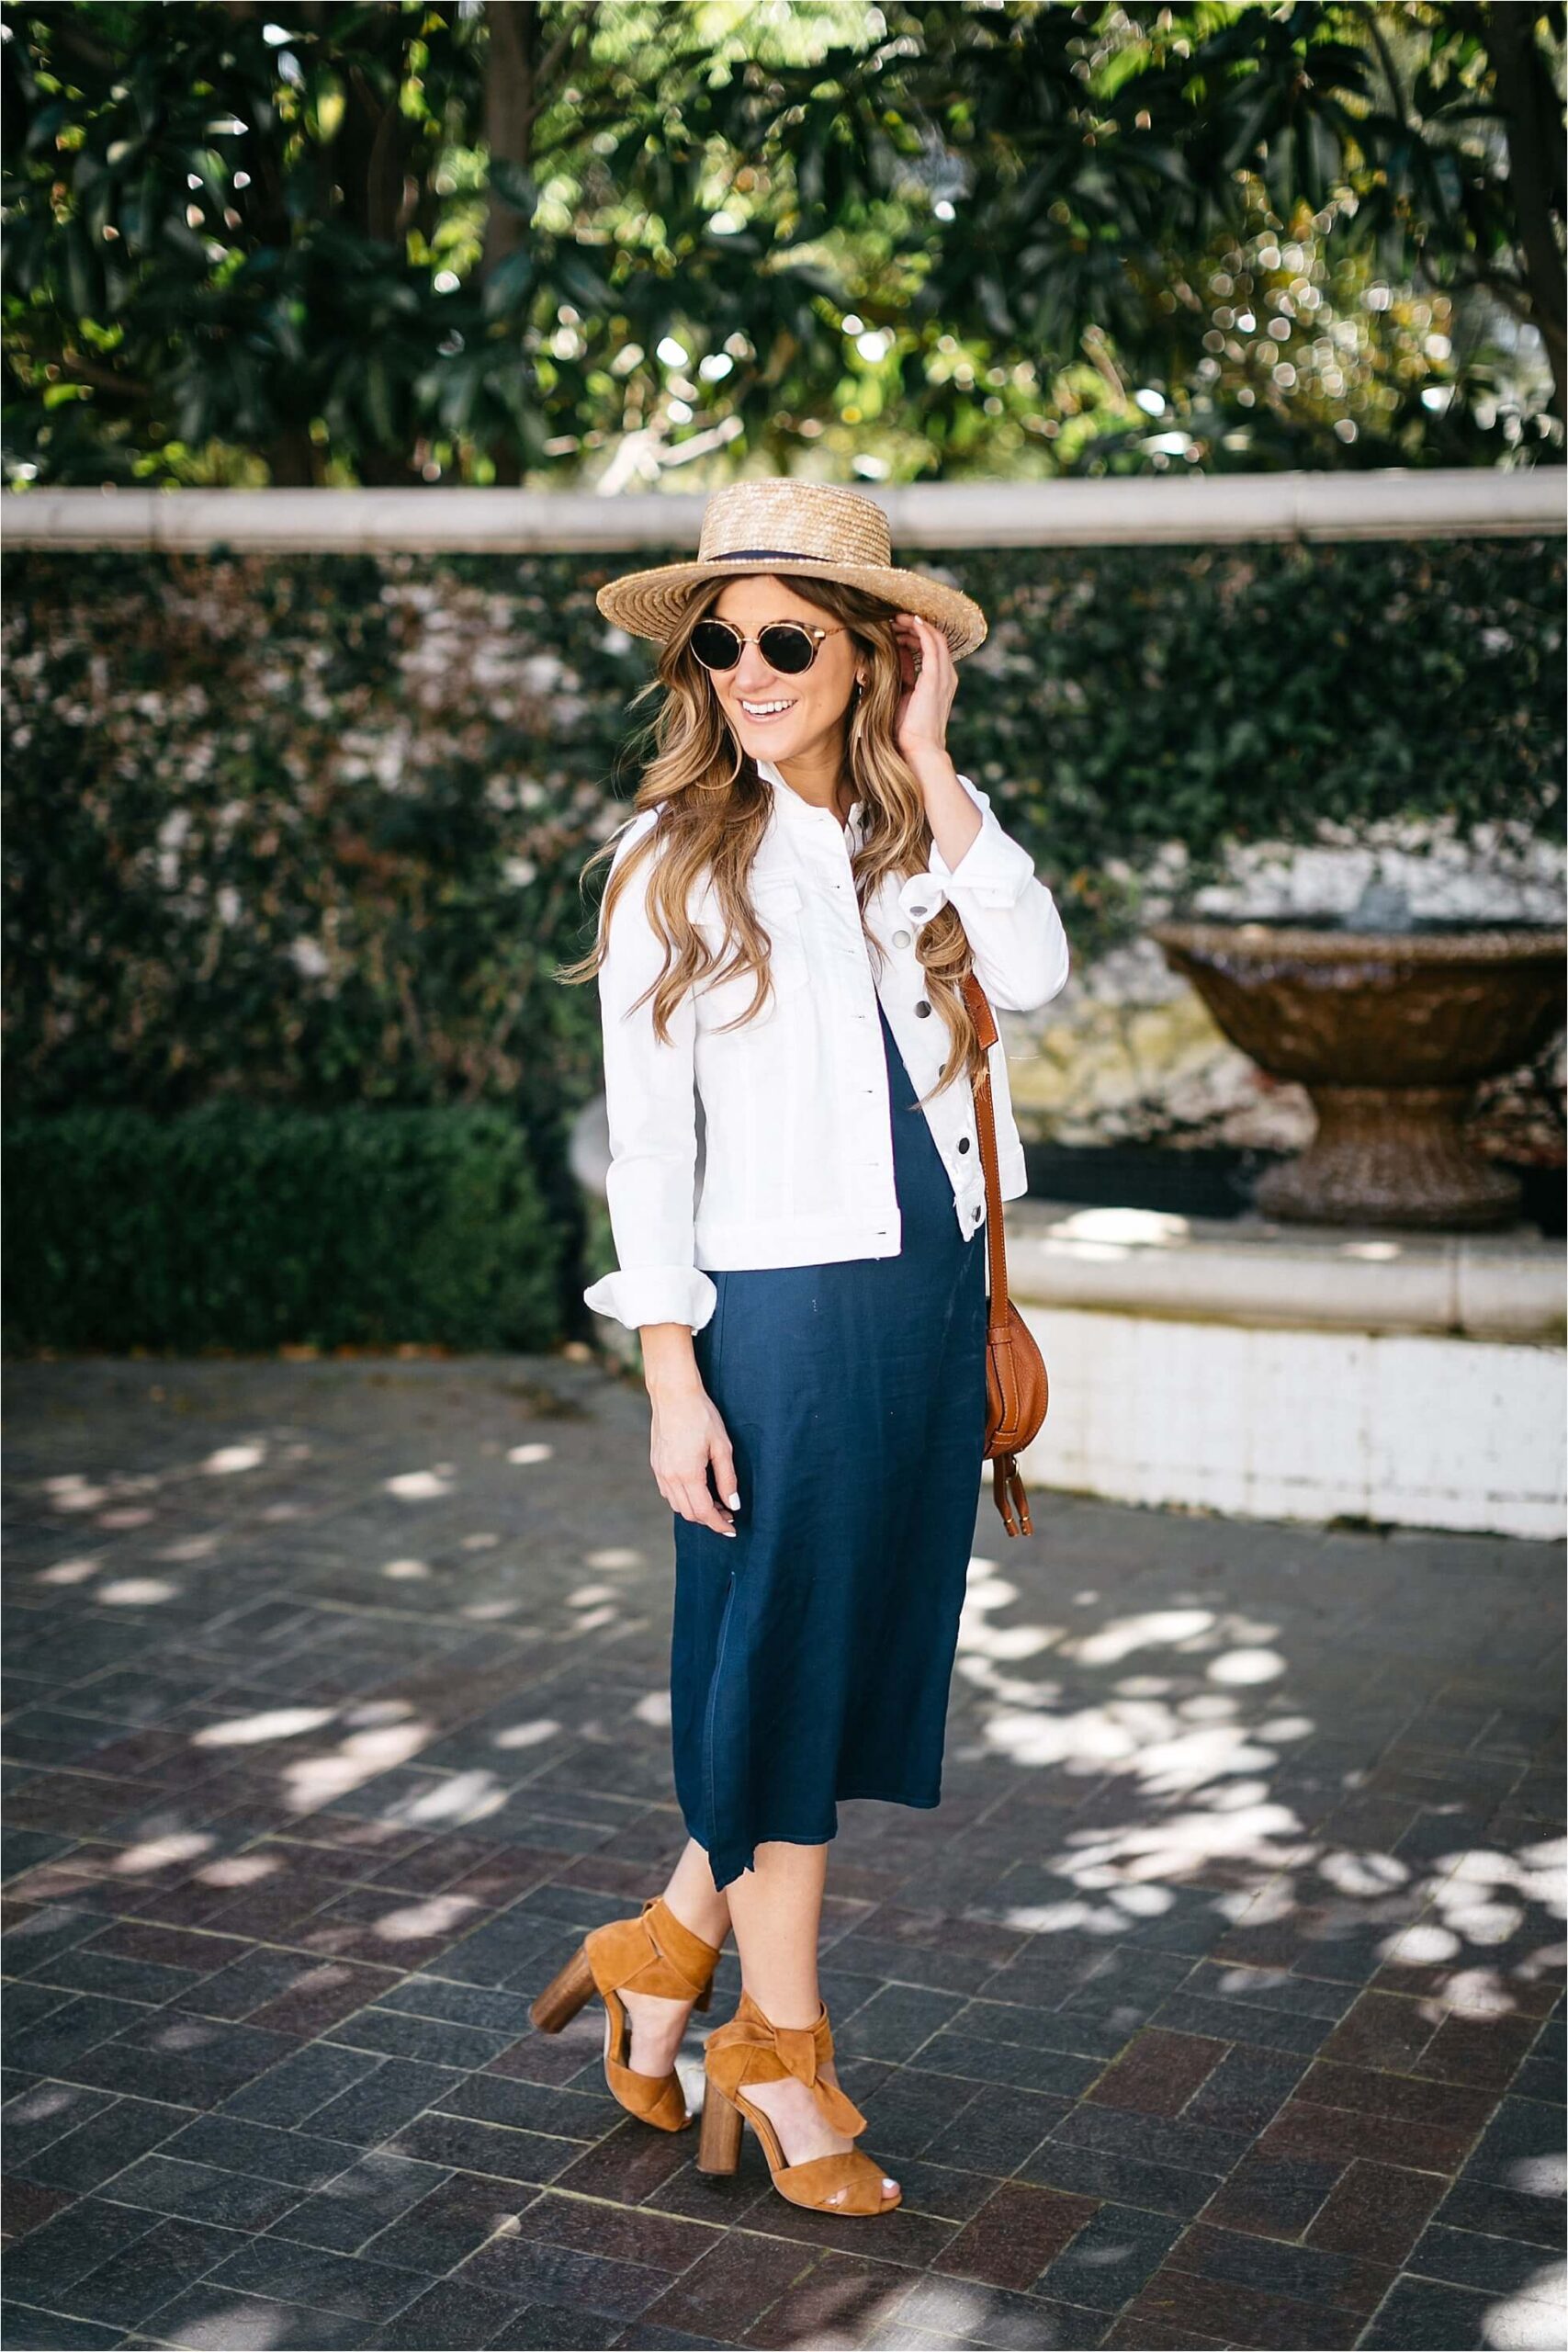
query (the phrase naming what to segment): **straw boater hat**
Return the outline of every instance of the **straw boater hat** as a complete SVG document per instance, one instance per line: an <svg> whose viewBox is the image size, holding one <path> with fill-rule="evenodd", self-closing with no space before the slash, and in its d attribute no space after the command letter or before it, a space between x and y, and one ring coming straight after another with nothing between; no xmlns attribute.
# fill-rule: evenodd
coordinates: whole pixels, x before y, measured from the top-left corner
<svg viewBox="0 0 1568 2352"><path fill-rule="evenodd" d="M705 503L697 559L622 575L600 588L595 602L605 617L629 634L662 641L671 636L694 589L717 576L758 571L836 581L860 588L931 622L944 631L955 660L978 648L987 633L986 616L971 598L929 575L892 566L888 519L877 501L848 488L777 478L739 481L715 491Z"/></svg>

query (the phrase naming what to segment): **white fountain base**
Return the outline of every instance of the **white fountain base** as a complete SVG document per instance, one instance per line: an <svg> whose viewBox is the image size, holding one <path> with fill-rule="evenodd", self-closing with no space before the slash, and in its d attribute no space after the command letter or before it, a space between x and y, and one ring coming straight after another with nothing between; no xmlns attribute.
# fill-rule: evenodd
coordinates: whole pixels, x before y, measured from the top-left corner
<svg viewBox="0 0 1568 2352"><path fill-rule="evenodd" d="M1564 1532L1564 1249L1529 1227L1475 1236L1190 1219L1128 1209L1086 1209L1022 1199L1007 1207L1010 1287L1043 1349L1052 1384L1048 1419L1021 1464L1027 1483L1134 1502L1199 1507L1248 1518L1355 1521L1550 1539Z"/></svg>

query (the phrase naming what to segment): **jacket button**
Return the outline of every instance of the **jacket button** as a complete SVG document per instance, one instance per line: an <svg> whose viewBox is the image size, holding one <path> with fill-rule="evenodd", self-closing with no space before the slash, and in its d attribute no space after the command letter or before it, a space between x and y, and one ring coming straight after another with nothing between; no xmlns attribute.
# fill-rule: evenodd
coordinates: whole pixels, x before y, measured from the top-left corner
<svg viewBox="0 0 1568 2352"><path fill-rule="evenodd" d="M970 1138L966 1136L960 1138L957 1148L961 1153L967 1153L971 1148Z"/></svg>
<svg viewBox="0 0 1568 2352"><path fill-rule="evenodd" d="M893 944L900 948L908 946L911 940L911 934L906 930L898 930L893 933Z"/></svg>
<svg viewBox="0 0 1568 2352"><path fill-rule="evenodd" d="M917 1001L913 1010L918 1016L922 1017L929 1016L932 1009L929 1001L923 999Z"/></svg>

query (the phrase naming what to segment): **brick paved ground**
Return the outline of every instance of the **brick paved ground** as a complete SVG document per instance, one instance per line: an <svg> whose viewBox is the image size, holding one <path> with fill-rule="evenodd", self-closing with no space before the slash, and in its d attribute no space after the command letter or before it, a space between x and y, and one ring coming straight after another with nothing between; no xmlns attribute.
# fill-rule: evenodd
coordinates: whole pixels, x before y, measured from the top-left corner
<svg viewBox="0 0 1568 2352"><path fill-rule="evenodd" d="M1263 1527L1037 1497L1038 1537L1010 1544L986 1495L939 1812L847 1806L829 1884L825 1983L847 2082L906 2198L886 2220L817 2219L773 2195L750 2133L739 2179L712 2184L693 2170L694 2135L660 2136L623 2117L602 2085L597 2005L558 2041L529 2030L526 2004L592 1923L634 1910L682 1840L668 1779L669 1515L649 1476L641 1393L579 1361L11 1366L7 2188L9 2346L1459 2346L1560 2344L1561 1960L1560 1551L1514 1543ZM738 1980L728 1954L710 2021L727 2016Z"/></svg>

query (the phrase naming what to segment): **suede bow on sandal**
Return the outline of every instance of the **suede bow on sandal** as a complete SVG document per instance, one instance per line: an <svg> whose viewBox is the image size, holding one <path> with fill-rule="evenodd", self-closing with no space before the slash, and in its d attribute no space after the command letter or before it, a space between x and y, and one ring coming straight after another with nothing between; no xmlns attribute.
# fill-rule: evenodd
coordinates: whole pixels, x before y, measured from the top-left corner
<svg viewBox="0 0 1568 2352"><path fill-rule="evenodd" d="M597 1989L609 2018L604 2061L605 2082L620 2104L637 2119L671 2132L683 2128L692 2120L676 2070L656 2076L633 2071L628 2063L631 2043L630 2024L621 1994L626 1992L691 2001L695 2008L707 2009L719 1951L676 1918L660 1895L646 1899L639 1916L608 1923L590 1932L570 1962L532 2004L529 2015L543 2032L560 2032Z"/></svg>
<svg viewBox="0 0 1568 2352"><path fill-rule="evenodd" d="M772 2118L744 2094L744 2084L761 2085L792 2076L808 2086L825 2123L851 2136L865 2129L866 2119L843 2090L823 2079L819 2069L833 2059L833 2041L826 2006L811 2028L776 2027L744 1990L734 2017L707 2036L705 2057L705 2092L696 2169L710 2175L733 2175L739 2165L743 2121L750 2123L761 2144L773 2187L789 2201L812 2210L850 2214L872 2214L893 2211L901 2200L901 2191L887 2195L881 2168L863 2152L855 2149L789 2165Z"/></svg>

